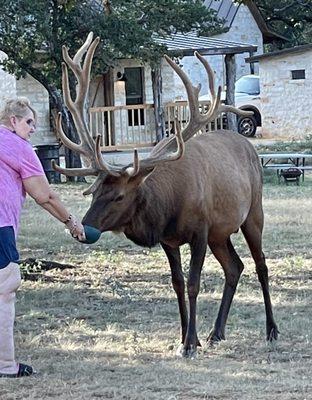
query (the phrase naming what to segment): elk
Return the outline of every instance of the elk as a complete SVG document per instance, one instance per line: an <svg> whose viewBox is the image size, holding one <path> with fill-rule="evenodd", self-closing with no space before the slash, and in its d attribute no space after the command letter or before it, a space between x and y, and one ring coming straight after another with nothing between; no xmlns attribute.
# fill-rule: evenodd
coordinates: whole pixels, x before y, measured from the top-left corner
<svg viewBox="0 0 312 400"><path fill-rule="evenodd" d="M263 294L266 316L266 336L269 341L277 339L278 329L273 317L268 280L268 270L262 248L263 213L262 206L262 172L256 151L247 139L234 132L223 130L193 136L222 111L240 112L233 107L221 104L220 99L221 88L215 93L214 75L207 61L200 54L194 53L206 70L212 99L210 109L204 114L199 112L198 98L200 87L193 86L186 74L166 55L166 60L183 81L187 93L191 119L183 130L179 129L173 137L164 139L156 145L146 159L140 160L135 149L133 162L125 166L113 166L104 161L100 147L100 135L93 139L86 122L85 103L89 87L91 63L99 38L93 40L91 32L86 41L72 59L63 45L62 81L64 100L74 119L81 142L76 145L64 135L60 114L56 120L60 137L64 145L79 153L88 160L88 166L81 169L62 168L54 163L54 169L68 176L96 176L95 182L83 193L94 196L82 223L98 228L101 232L112 231L122 232L137 245L150 247L160 244L167 256L171 270L172 284L177 296L181 323L181 336L180 355L193 358L200 344L196 330L196 304L199 291L201 271L208 245L211 251L223 268L225 279L223 294L216 321L207 339L209 345L225 339L225 326L231 304L239 279L244 267L231 242L231 235L241 230L249 246ZM181 266L180 246L187 243L190 247L191 257L187 282L188 308L186 301L184 279ZM77 96L73 102L69 90L67 65L77 78ZM83 66L80 61L86 52Z"/></svg>

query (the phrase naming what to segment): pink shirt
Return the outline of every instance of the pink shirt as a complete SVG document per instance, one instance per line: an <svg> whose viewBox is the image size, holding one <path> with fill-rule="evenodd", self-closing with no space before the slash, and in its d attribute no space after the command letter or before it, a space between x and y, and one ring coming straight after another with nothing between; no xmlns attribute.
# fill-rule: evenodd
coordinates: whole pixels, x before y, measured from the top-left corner
<svg viewBox="0 0 312 400"><path fill-rule="evenodd" d="M42 176L44 173L41 163L30 143L13 133L7 128L0 126L0 227L7 226L13 226L16 237L17 235L21 211L26 195L23 185L23 179L35 176Z"/></svg>

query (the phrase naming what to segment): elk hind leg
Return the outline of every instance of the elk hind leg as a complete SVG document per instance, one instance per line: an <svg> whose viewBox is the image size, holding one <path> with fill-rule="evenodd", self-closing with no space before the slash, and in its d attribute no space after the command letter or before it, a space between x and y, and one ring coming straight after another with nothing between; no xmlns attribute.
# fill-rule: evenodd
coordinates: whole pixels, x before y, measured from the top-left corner
<svg viewBox="0 0 312 400"><path fill-rule="evenodd" d="M229 237L223 244L209 243L212 252L223 268L225 276L225 281L222 298L217 318L214 327L208 336L207 340L210 345L225 339L225 327L228 315L240 276L243 270L244 266L241 260L235 250Z"/></svg>
<svg viewBox="0 0 312 400"><path fill-rule="evenodd" d="M256 272L262 289L265 307L266 317L266 325L267 341L277 340L279 331L274 320L269 290L268 269L266 264L265 257L262 251L262 240L263 220L263 216L262 212L255 215L251 214L242 226L241 229L250 249L253 258L256 265Z"/></svg>

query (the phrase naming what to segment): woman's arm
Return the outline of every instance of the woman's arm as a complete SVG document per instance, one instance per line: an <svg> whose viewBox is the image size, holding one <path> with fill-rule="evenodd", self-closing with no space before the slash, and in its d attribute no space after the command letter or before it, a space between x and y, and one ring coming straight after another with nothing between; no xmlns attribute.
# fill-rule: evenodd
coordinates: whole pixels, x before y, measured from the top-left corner
<svg viewBox="0 0 312 400"><path fill-rule="evenodd" d="M80 240L85 240L84 229L81 223L69 213L61 201L58 195L51 189L47 180L45 176L34 176L24 179L23 180L23 184L26 191L37 203L46 210L57 219L62 222L66 224L70 231L73 237L76 237Z"/></svg>

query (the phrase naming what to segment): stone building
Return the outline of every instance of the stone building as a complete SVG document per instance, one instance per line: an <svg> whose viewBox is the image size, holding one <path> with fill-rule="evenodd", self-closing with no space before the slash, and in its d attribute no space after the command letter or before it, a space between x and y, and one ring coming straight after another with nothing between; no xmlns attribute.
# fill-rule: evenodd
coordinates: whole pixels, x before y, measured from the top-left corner
<svg viewBox="0 0 312 400"><path fill-rule="evenodd" d="M124 143L132 143L136 141L153 142L155 129L153 110L153 92L150 66L141 64L135 60L119 60L118 65L107 73L96 77L91 84L89 108L95 110L100 107L119 107L118 113L100 110L94 112L97 116L92 129L96 132L102 132L105 137L102 142L106 145ZM209 48L209 39L219 42L220 48L229 48L233 45L237 51L233 51L236 56L236 78L250 72L250 65L245 63L244 59L256 52L261 55L263 51L263 44L281 38L269 30L253 1L247 1L245 5L237 5L231 0L206 0L205 5L216 10L218 16L224 20L224 26L228 31L210 38L194 38L194 34L183 35L181 48L178 48L180 56L177 60L194 83L201 83L202 87L200 94L206 94L208 90L206 73L196 58L192 57L193 49ZM17 80L0 70L0 82L1 92L6 96L24 95L30 98L38 112L39 118L37 135L33 136L33 144L46 144L56 142L56 137L51 131L49 121L50 117L48 95L45 89L37 82L29 76L25 79ZM178 101L186 98L184 87L180 80L164 60L162 64L163 103ZM224 51L218 51L213 55L206 51L207 58L216 74L216 83L224 88L225 80ZM129 111L126 107L132 106L145 107L137 111ZM165 44L170 48L173 39L169 37ZM180 41L182 37L176 36L173 41ZM108 129L114 131L113 136L107 133ZM196 39L197 46L194 48L192 43ZM171 50L176 53L175 43ZM127 82L121 79L125 74ZM241 51L241 47L245 48L247 52ZM197 43L201 41L203 46Z"/></svg>
<svg viewBox="0 0 312 400"><path fill-rule="evenodd" d="M50 123L49 96L45 88L35 79L28 75L26 77L17 80L14 76L7 73L0 68L0 86L1 90L0 99L0 107L1 107L5 99L18 96L23 96L28 98L37 112L38 116L38 128L36 134L32 136L32 141L33 145L54 143L56 140L55 135L51 132ZM7 56L0 50L0 62Z"/></svg>
<svg viewBox="0 0 312 400"><path fill-rule="evenodd" d="M268 137L274 137L301 138L312 134L312 99L311 95L312 91L312 44L304 45L252 57L246 60L252 62L259 62L262 122L262 135Z"/></svg>
<svg viewBox="0 0 312 400"><path fill-rule="evenodd" d="M214 36L209 39L221 41L225 41L225 47L229 41L246 47L252 47L256 54L263 54L263 43L269 43L275 40L284 40L286 39L269 30L262 16L253 1L249 1L244 5L237 5L231 0L206 0L204 5L215 10L218 17L224 19L224 28L226 28L226 32ZM159 42L167 46L170 50L176 53L180 53L179 62L183 69L194 82L201 83L201 94L208 94L208 86L205 72L196 58L192 56L193 51L199 47L196 40L196 47L192 47L192 40L197 35L191 34L177 35L173 38L168 38L168 40L160 39ZM164 61L162 67L164 91L164 102L168 101L185 99L185 93L183 85L180 80L171 70ZM115 71L127 72L124 68L143 68L141 74L143 81L142 94L146 103L152 102L153 100L150 72L150 68L139 64L133 60L120 60L120 64ZM215 72L216 76L216 85L221 85L224 89L225 81L225 76L224 53L207 56L207 59ZM251 65L245 62L245 58L254 54L246 53L236 54L236 78L251 73ZM125 93L117 89L115 92L115 105L125 104ZM203 37L196 37L203 42L202 48L209 47L206 42L209 38ZM180 42L176 46L172 43L176 41ZM252 72L257 72L257 68Z"/></svg>

